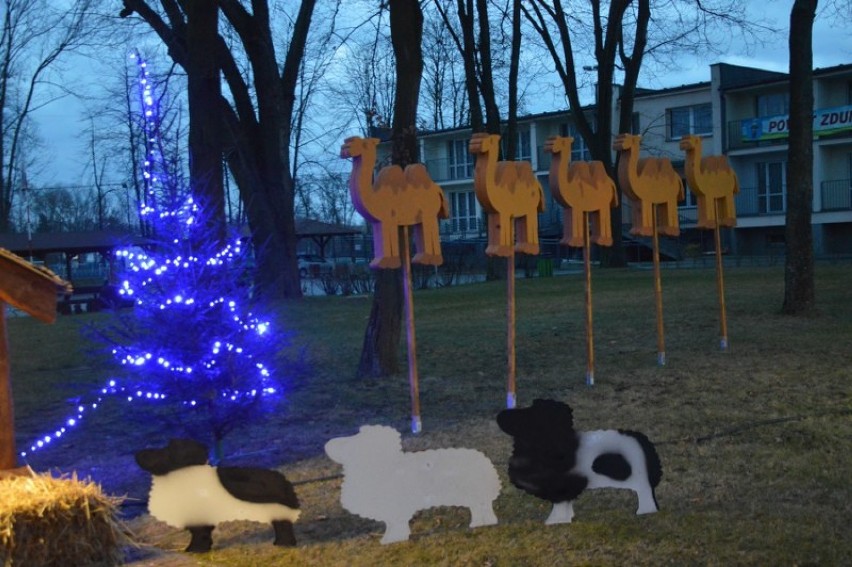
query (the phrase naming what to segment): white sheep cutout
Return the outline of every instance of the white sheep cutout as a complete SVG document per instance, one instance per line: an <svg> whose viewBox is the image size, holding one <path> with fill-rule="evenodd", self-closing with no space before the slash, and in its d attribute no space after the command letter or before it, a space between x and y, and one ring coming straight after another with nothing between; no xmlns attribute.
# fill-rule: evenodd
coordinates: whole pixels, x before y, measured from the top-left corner
<svg viewBox="0 0 852 567"><path fill-rule="evenodd" d="M351 513L387 524L381 544L408 540L410 533L409 523L416 512L439 506L459 506L469 508L471 516L470 528L497 524L498 520L493 510L493 502L500 493L501 483L492 462L482 453L473 449L453 448L403 453L400 433L388 426L364 425L355 436L335 438L326 443L325 451L331 459L343 465L344 479L341 489L341 505Z"/></svg>

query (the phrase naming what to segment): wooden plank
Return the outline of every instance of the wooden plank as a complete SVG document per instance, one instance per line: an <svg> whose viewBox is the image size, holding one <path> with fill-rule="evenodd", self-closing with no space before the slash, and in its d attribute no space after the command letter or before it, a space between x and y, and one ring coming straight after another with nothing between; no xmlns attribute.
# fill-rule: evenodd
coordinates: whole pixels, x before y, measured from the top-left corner
<svg viewBox="0 0 852 567"><path fill-rule="evenodd" d="M56 296L58 291L70 291L70 285L48 270L34 267L23 259L5 250L0 249L0 301L5 302L45 322L52 323L56 317Z"/></svg>
<svg viewBox="0 0 852 567"><path fill-rule="evenodd" d="M10 376L10 368L5 314L7 306L0 300L0 471L15 468L16 464L14 423L14 416Z"/></svg>

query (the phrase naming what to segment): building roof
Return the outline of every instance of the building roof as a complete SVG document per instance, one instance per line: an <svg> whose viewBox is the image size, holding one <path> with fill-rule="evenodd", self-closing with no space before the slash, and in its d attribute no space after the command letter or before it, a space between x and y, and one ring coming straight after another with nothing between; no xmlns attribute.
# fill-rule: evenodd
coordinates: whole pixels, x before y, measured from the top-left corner
<svg viewBox="0 0 852 567"><path fill-rule="evenodd" d="M116 248L126 246L139 246L151 243L148 239L135 235L111 231L79 231L75 232L61 232L33 233L30 239L27 234L0 234L0 248L5 248L21 256L36 256L41 257L48 253L63 252L70 254L77 254L89 252L103 252Z"/></svg>
<svg viewBox="0 0 852 567"><path fill-rule="evenodd" d="M295 230L298 237L307 237L330 236L359 234L363 232L363 227L356 227L339 224L328 223L313 219L301 218L297 218L295 222Z"/></svg>

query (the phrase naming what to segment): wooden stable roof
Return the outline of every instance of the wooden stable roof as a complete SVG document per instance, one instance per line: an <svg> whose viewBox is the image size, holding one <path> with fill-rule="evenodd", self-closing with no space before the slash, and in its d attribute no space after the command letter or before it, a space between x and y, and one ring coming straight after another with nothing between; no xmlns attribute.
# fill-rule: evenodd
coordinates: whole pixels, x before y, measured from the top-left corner
<svg viewBox="0 0 852 567"><path fill-rule="evenodd" d="M4 249L0 248L0 309L3 301L46 322L52 322L55 318L57 293L71 293L72 289L70 284L45 267L35 266L19 256Z"/></svg>

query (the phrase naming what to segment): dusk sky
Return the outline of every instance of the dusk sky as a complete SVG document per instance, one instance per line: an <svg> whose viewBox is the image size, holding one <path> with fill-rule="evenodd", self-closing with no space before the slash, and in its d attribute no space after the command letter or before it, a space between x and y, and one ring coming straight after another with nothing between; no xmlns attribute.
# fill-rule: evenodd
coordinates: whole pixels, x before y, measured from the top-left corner
<svg viewBox="0 0 852 567"><path fill-rule="evenodd" d="M81 102L69 96L39 110L35 115L45 145L44 152L49 158L50 164L41 172L30 173L30 181L35 184L78 185L90 184L92 178L86 148L86 144L80 133L84 128L85 113ZM652 88L668 87L710 80L709 65L716 62L724 62L784 72L788 72L787 41L785 32L769 44L754 49L751 55L747 55L744 48L734 46L727 55L710 60L683 63L684 70L653 77L640 77L640 86ZM848 21L837 25L837 19L832 20L824 16L817 18L814 31L814 66L818 68L848 63L852 63L852 39L850 39ZM785 30L788 26L790 2L775 1L760 4L771 9L775 16L763 16L774 25ZM530 109L536 112L555 110L565 105L555 101L551 107ZM552 100L557 101L565 99L556 94ZM106 181L120 183L123 179L110 179Z"/></svg>

